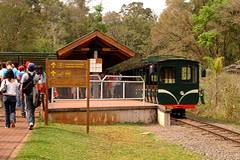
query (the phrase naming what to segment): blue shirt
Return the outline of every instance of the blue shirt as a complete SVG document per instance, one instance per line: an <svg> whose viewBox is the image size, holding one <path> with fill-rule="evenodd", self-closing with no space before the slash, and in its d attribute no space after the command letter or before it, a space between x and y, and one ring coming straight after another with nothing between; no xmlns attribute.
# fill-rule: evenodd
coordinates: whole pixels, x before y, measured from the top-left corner
<svg viewBox="0 0 240 160"><path fill-rule="evenodd" d="M23 71L19 72L18 70L17 77L18 79L18 76L20 81L22 77L25 72Z"/></svg>
<svg viewBox="0 0 240 160"><path fill-rule="evenodd" d="M15 67L12 69L12 70L14 74L14 78L16 78L19 72Z"/></svg>
<svg viewBox="0 0 240 160"><path fill-rule="evenodd" d="M7 69L6 68L2 68L2 78L4 79L6 75L7 71Z"/></svg>

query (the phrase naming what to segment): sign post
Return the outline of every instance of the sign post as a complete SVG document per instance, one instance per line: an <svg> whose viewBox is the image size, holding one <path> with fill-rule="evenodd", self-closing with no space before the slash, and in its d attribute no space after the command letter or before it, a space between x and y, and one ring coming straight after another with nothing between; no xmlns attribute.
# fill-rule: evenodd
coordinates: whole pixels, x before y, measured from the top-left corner
<svg viewBox="0 0 240 160"><path fill-rule="evenodd" d="M86 96L87 100L87 128L86 129L88 135L89 132L89 123L90 119L89 121L90 117L89 112L90 109L89 108L90 94L90 65L88 60L87 62L88 76L86 76L86 83L87 81L86 85L87 95L86 94L87 98Z"/></svg>
<svg viewBox="0 0 240 160"><path fill-rule="evenodd" d="M46 60L46 64L47 84L47 89L53 87L85 87L87 92L87 133L89 133L89 107L90 87L90 68L89 61L87 60ZM46 104L44 118L45 124L47 124L48 120L48 98L49 96L47 91Z"/></svg>

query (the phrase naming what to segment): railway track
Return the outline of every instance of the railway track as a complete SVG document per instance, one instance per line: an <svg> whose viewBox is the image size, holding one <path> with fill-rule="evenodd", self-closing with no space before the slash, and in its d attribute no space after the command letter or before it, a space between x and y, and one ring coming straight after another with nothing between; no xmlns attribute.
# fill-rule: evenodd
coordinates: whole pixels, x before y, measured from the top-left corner
<svg viewBox="0 0 240 160"><path fill-rule="evenodd" d="M236 143L240 145L240 133L224 128L218 126L205 122L193 119L188 118L184 119L179 119L171 118L175 121L180 122L184 124L189 125L191 126L207 132L219 137L223 138L225 140L230 141Z"/></svg>

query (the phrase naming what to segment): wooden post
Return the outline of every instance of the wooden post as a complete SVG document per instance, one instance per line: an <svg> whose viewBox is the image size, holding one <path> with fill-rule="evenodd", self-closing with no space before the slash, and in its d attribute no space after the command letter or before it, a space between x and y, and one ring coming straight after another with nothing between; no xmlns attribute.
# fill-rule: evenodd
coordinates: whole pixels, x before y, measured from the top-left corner
<svg viewBox="0 0 240 160"><path fill-rule="evenodd" d="M89 61L87 61L86 76L86 83L87 97L86 96L87 100L87 104L86 102L87 106L87 117L86 121L87 119L87 124L86 129L88 135L89 132L89 124L90 122L89 123L90 119L89 115L90 117L89 112L89 106L90 92L90 66Z"/></svg>
<svg viewBox="0 0 240 160"><path fill-rule="evenodd" d="M48 98L49 100L48 88L49 84L48 86L48 75L46 78L46 104L44 108L44 121L45 125L48 125ZM49 68L48 63L48 59L46 59L46 75L50 74L48 73L49 71L48 72Z"/></svg>

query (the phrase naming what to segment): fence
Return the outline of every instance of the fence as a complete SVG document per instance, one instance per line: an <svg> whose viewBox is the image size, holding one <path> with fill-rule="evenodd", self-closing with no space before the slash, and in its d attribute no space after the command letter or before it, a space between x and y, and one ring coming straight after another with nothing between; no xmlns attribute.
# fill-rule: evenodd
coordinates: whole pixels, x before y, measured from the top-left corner
<svg viewBox="0 0 240 160"><path fill-rule="evenodd" d="M134 99L145 100L145 83L141 76L131 76L111 75L107 75L103 78L102 78L98 75L90 75L90 98L93 99L105 100L108 99ZM52 92L51 97L52 101L55 100L78 100L85 99L86 97L86 88L82 88L76 87L78 88L52 88Z"/></svg>

